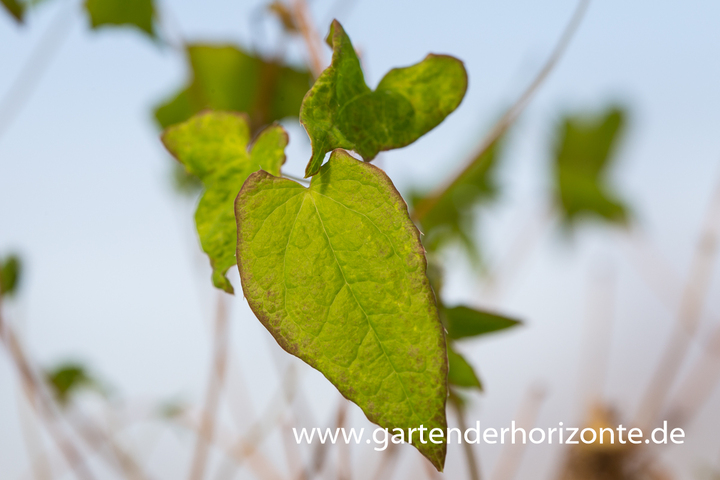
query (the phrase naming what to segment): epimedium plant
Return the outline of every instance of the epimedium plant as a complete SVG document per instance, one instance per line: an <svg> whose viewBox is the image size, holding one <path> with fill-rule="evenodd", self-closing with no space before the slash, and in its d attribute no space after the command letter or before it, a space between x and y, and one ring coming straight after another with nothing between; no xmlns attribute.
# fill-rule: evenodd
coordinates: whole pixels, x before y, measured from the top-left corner
<svg viewBox="0 0 720 480"><path fill-rule="evenodd" d="M202 248L211 260L213 285L230 294L235 292L225 273L237 263L244 295L256 316L284 349L322 372L344 396L358 405L370 420L394 433L421 427L446 429L446 400L461 409L460 388L482 389L482 382L469 362L458 351L456 342L519 325L517 320L461 305L447 306L442 300L443 276L438 251L457 241L476 264L482 263L474 237L474 207L497 198L499 190L494 177L502 154L503 134L478 151L458 177L439 192L410 192L410 210L386 174L369 163L379 152L409 145L439 124L462 103L468 77L461 61L448 55L430 55L416 65L390 70L373 91L367 86L356 51L341 25L335 20L326 41L334 51L332 61L313 84L311 72L227 44L182 44L191 75L185 85L154 110L166 148L182 163L188 178L197 178L204 188L194 216ZM625 112L615 106L594 116L569 115L559 124L554 149L554 205L569 228L588 215L619 223L628 222L628 209L615 195L606 176L625 123ZM156 12L152 0L86 0L85 5L92 28L128 25L157 40ZM275 121L288 117L300 119L310 138L313 151L305 172L310 184L306 186L281 174L289 135ZM94 382L80 365L64 365L46 373L60 403L65 403L74 389ZM0 263L0 297L14 294L20 269L16 256ZM410 442L441 471L447 450L444 441L421 441L417 434ZM279 1L269 5L291 35L298 32L292 16ZM21 22L31 1L1 0L8 12Z"/></svg>
<svg viewBox="0 0 720 480"><path fill-rule="evenodd" d="M381 151L408 145L443 121L461 102L467 87L467 74L461 61L447 55L431 55L413 66L391 70L373 91L366 85L360 62L350 40L339 22L333 21L327 41L333 50L332 61L302 100L299 117L312 142L312 156L306 168L307 187L280 174L288 137L281 127L273 124L260 132L250 146L251 122L246 115L209 110L165 130L162 136L166 148L205 186L195 216L200 241L213 267L213 284L231 294L234 289L224 274L237 262L244 294L253 312L283 348L323 373L345 397L357 404L371 421L395 433L420 428L445 430L449 358L454 384L465 387L482 387L472 368L454 349L448 352L444 326L427 272L427 261L418 230L410 217L407 206L386 173L368 163ZM513 326L518 322L462 307L443 309L443 318L455 339ZM441 471L446 455L446 442L408 436L409 441ZM362 160L347 153L353 150Z"/></svg>

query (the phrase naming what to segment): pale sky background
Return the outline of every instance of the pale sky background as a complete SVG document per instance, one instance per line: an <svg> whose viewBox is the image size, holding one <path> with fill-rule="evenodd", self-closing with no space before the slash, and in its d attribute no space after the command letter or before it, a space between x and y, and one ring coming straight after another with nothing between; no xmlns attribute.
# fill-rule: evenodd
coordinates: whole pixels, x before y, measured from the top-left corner
<svg viewBox="0 0 720 480"><path fill-rule="evenodd" d="M50 22L62 8L72 11L71 30L24 109L0 137L0 255L17 250L26 262L21 294L6 310L36 360L47 367L67 358L82 360L114 390L116 398L146 404L176 398L200 403L209 366L209 328L215 300L206 259L197 247L192 219L193 203L174 194L168 178L169 163L151 116L151 108L185 82L185 60L176 52L127 29L92 32L76 1L53 0L37 9L23 28L0 15L0 99L5 94ZM611 100L628 105L632 118L613 175L620 193L634 209L636 221L652 246L675 274L659 280L673 287L684 279L709 200L720 175L720 3L711 0L638 2L594 0L570 48L513 131L501 177L504 193L500 203L481 215L483 248L491 265L506 257L510 246L548 201L549 163L553 129L562 112L602 108ZM676 298L661 297L644 281L626 233L589 223L568 240L553 221L544 228L496 307L527 322L523 329L462 344L484 381L487 393L473 396L470 418L491 427L507 427L529 387L540 384L548 392L537 425L576 424L583 418L579 390L588 306L598 279L614 278L613 302L600 310L614 312L610 365L605 393L626 418L633 413L674 319ZM409 147L384 154L380 164L403 192L413 185L432 186L455 171L492 122L532 79L554 46L577 4L571 0L445 1L314 0L310 5L323 35L335 14L362 53L368 82L373 88L388 69L418 62L429 52L453 54L464 61L470 77L469 90L459 109L431 133ZM259 416L280 385L276 363L298 365L304 396L320 427L330 423L339 394L320 374L280 351L238 294L232 301L232 350L238 367L231 368L230 391L245 391L255 413L243 409L245 426ZM264 1L165 1L159 5L187 39L251 44L251 17ZM5 351L0 356L0 477L14 480L28 470L22 432L22 395ZM720 390L716 392L689 430L686 446L669 448L667 457L679 478L693 478L698 469L720 464ZM146 460L157 478L177 478L187 472L192 436L162 434ZM480 286L461 257L452 253L446 301L481 305ZM544 478L557 462L559 450L533 446L527 449L518 478ZM299 174L309 157L309 141L299 126L290 124L287 172ZM720 320L720 283L714 278L704 311L703 332ZM459 447L450 447L447 479L466 468ZM483 445L478 450L486 473L492 470L501 448ZM265 449L283 471L285 459L276 436ZM409 446L401 466L422 472ZM128 433L144 440L162 429L150 426ZM352 408L353 423L370 428L358 408ZM302 62L304 51L298 47L289 51L290 61ZM375 462L377 457L364 450L354 462ZM268 38L275 38L276 28L266 21ZM236 270L230 278L240 291ZM245 469L238 478L251 478Z"/></svg>

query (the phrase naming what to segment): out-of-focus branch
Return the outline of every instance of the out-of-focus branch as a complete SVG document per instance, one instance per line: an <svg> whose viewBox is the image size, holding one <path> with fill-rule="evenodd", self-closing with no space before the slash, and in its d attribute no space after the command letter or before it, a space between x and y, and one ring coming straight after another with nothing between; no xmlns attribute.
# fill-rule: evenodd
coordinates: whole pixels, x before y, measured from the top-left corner
<svg viewBox="0 0 720 480"><path fill-rule="evenodd" d="M28 359L10 324L5 322L2 312L2 298L0 294L0 339L5 346L19 374L30 405L34 408L50 436L77 477L82 480L91 480L95 478L85 464L83 455L73 442L60 427L59 417L52 398L41 381L34 372Z"/></svg>
<svg viewBox="0 0 720 480"><path fill-rule="evenodd" d="M205 399L205 406L203 410L199 433L197 437L195 450L189 476L189 480L199 480L203 479L210 444L212 443L215 429L215 422L221 393L223 386L227 361L228 337L228 325L226 301L223 292L218 292L218 297L216 317L214 328L213 355L212 368Z"/></svg>
<svg viewBox="0 0 720 480"><path fill-rule="evenodd" d="M639 428L646 429L651 428L664 407L670 390L676 379L697 329L711 279L715 260L717 256L720 237L720 182L718 182L705 218L703 229L693 256L687 281L682 294L677 320L664 352L641 402L636 418Z"/></svg>
<svg viewBox="0 0 720 480"><path fill-rule="evenodd" d="M467 172L473 169L476 161L481 161L487 151L514 123L527 106L534 95L554 68L569 45L587 10L590 0L580 0L572 17L555 48L543 67L533 81L511 107L503 115L470 158L466 166L450 179L451 180L440 186L418 204L411 216L417 221L421 221L435 206L447 191L453 188Z"/></svg>
<svg viewBox="0 0 720 480"><path fill-rule="evenodd" d="M481 480L482 477L478 461L476 457L475 452L472 446L469 442L462 442L464 451L466 458L469 474L471 480ZM461 400L451 393L450 400L450 404L453 408L455 410L459 426L461 432L466 432L468 428L467 422L465 416L465 410Z"/></svg>
<svg viewBox="0 0 720 480"><path fill-rule="evenodd" d="M309 58L309 66L315 78L319 77L323 70L325 65L322 52L322 40L317 31L313 23L306 0L293 0L292 5L292 10L295 21L307 47Z"/></svg>
<svg viewBox="0 0 720 480"><path fill-rule="evenodd" d="M70 1L70 4L61 6L28 58L8 90L0 101L0 137L3 134L23 108L42 78L48 67L64 42L68 38L72 25L72 17L75 13L75 3Z"/></svg>
<svg viewBox="0 0 720 480"><path fill-rule="evenodd" d="M507 443L501 452L493 471L492 480L512 480L517 473L523 455L525 451L524 444L513 445ZM520 408L517 417L517 427L530 431L535 424L541 406L545 398L545 389L538 387L533 387L529 391Z"/></svg>

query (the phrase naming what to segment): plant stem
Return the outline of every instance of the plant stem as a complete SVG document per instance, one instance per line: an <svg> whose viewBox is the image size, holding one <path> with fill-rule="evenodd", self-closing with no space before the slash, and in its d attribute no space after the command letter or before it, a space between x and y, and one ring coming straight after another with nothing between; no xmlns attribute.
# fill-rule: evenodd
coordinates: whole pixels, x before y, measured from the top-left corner
<svg viewBox="0 0 720 480"><path fill-rule="evenodd" d="M676 324L640 405L636 418L639 427L643 429L651 428L665 404L666 399L689 349L691 341L696 332L712 277L714 262L717 256L720 237L720 180L715 188L711 202L705 218L703 230L697 244L691 264L687 282L683 291Z"/></svg>
<svg viewBox="0 0 720 480"><path fill-rule="evenodd" d="M95 478L86 465L82 454L67 435L59 426L58 418L59 416L54 407L54 403L42 382L36 375L10 324L5 323L2 313L2 297L0 293L0 339L8 351L21 377L26 395L30 404L44 423L47 431L77 477L82 480L91 480Z"/></svg>
<svg viewBox="0 0 720 480"><path fill-rule="evenodd" d="M322 40L317 32L312 21L307 4L305 0L294 0L292 6L292 10L296 23L305 42L309 56L309 66L315 78L319 77L324 68L324 61L321 48L322 44Z"/></svg>
<svg viewBox="0 0 720 480"><path fill-rule="evenodd" d="M502 451L501 451L493 472L492 480L510 480L514 478L518 470L525 448L523 444L516 445L506 444ZM545 390L539 387L533 387L528 392L520 407L517 416L517 425L528 432L535 424L540 408L545 398Z"/></svg>
<svg viewBox="0 0 720 480"><path fill-rule="evenodd" d="M482 477L480 467L473 448L471 444L467 442L462 442L464 451L471 480L481 480ZM466 432L468 428L466 419L464 406L461 404L461 400L451 394L450 399L450 404L453 408L455 410L459 426L461 432Z"/></svg>
<svg viewBox="0 0 720 480"><path fill-rule="evenodd" d="M204 476L209 447L213 440L215 429L215 423L220 397L224 382L227 359L228 341L228 332L227 309L224 293L218 291L216 318L214 326L213 359L210 377L206 393L204 408L189 476L189 480L201 480Z"/></svg>
<svg viewBox="0 0 720 480"><path fill-rule="evenodd" d="M481 161L488 150L511 126L525 109L534 95L561 58L580 24L591 0L580 0L572 17L555 48L543 67L533 81L516 101L499 120L474 153L464 168L460 171L448 182L440 186L418 204L412 215L416 221L421 221L436 205L446 192L452 189L463 176L475 167L476 162Z"/></svg>

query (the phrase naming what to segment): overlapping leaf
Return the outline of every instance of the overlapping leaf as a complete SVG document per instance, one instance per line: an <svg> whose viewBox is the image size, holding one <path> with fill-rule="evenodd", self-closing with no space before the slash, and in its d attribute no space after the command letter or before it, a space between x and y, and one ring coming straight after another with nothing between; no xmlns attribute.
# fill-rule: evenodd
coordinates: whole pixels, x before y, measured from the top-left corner
<svg viewBox="0 0 720 480"><path fill-rule="evenodd" d="M16 292L18 285L21 272L21 265L19 257L15 255L10 255L1 261L0 262L0 296L11 296Z"/></svg>
<svg viewBox="0 0 720 480"><path fill-rule="evenodd" d="M235 256L237 233L234 212L234 200L248 176L259 168L278 176L285 159L284 149L288 141L286 132L279 125L272 125L261 132L248 152L250 140L250 129L248 120L244 115L227 112L204 112L181 124L168 128L162 138L166 147L185 167L188 172L198 177L203 183L205 190L196 210L195 219L200 241L213 267L213 285L233 294L233 288L225 275L228 269L236 263Z"/></svg>
<svg viewBox="0 0 720 480"><path fill-rule="evenodd" d="M260 171L248 178L236 201L238 232L237 257L244 293L253 311L282 347L319 370L348 398L360 406L371 421L388 428L446 428L445 414L447 362L445 340L430 286L425 273L426 263L418 232L409 218L406 205L386 175L380 170L337 150L312 180L310 187ZM414 436L413 444L440 470L444 463L446 444L422 443Z"/></svg>
<svg viewBox="0 0 720 480"><path fill-rule="evenodd" d="M17 0L1 0L2 4L6 10L17 22L22 23L24 19L25 7L24 3Z"/></svg>
<svg viewBox="0 0 720 480"><path fill-rule="evenodd" d="M254 133L264 126L287 117L298 117L302 100L310 87L313 78L307 70L293 68L251 55L233 46L225 46L195 44L187 47L187 55L191 72L191 78L186 87L156 109L155 116L158 122L164 128L184 121L204 109L244 112L249 115L251 131Z"/></svg>
<svg viewBox="0 0 720 480"><path fill-rule="evenodd" d="M625 113L620 109L615 107L596 115L575 115L566 117L560 125L555 150L555 166L556 195L563 218L568 225L573 223L582 216L593 215L612 222L622 223L627 220L628 208L615 194L608 182L607 175L614 159L614 154L625 126Z"/></svg>
<svg viewBox="0 0 720 480"><path fill-rule="evenodd" d="M306 178L317 173L327 152L339 148L357 151L365 161L370 161L381 151L402 147L413 142L436 126L460 104L467 87L467 74L461 61L450 56L429 54L422 62L409 67L394 69L387 73L374 91L367 86L359 60L349 38L338 21L334 21L328 39L333 51L332 63L319 77L302 103L300 119L310 137L312 144L312 156L306 170Z"/></svg>
<svg viewBox="0 0 720 480"><path fill-rule="evenodd" d="M96 28L108 26L129 26L137 28L151 37L155 36L154 22L155 12L155 8L152 0L85 0L85 7L89 15L92 28Z"/></svg>

